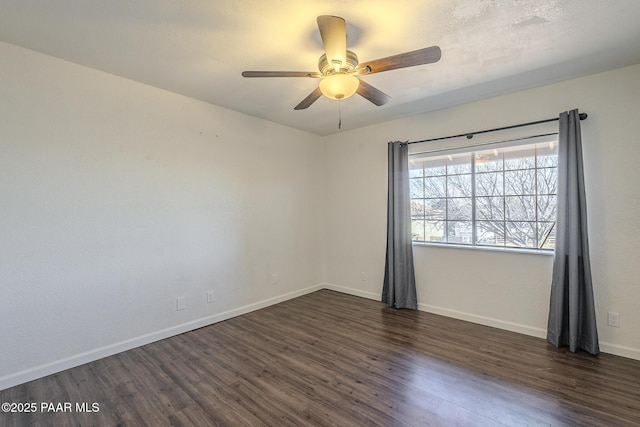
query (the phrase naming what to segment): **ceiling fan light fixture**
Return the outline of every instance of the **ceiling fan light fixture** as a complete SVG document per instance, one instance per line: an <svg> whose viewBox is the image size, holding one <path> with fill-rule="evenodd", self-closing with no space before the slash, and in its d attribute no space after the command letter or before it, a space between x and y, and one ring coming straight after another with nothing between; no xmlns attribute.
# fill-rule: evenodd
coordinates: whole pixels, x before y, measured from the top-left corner
<svg viewBox="0 0 640 427"><path fill-rule="evenodd" d="M336 100L349 98L356 93L360 84L360 80L356 77L354 75L341 73L337 73L323 78L318 85L323 95L331 99L336 99Z"/></svg>
<svg viewBox="0 0 640 427"><path fill-rule="evenodd" d="M347 35L346 30L346 21L340 17L328 15L322 15L317 17L317 22L324 50L318 61L318 72L280 71L243 71L241 76L250 78L257 77L301 77L321 79L319 85L310 94L294 107L294 110L303 110L308 108L322 96L332 99L339 100L348 98L357 93L362 97L377 106L381 106L387 103L390 99L388 95L358 77L365 75L437 62L441 57L441 51L438 45L377 59L360 65L357 55L346 48Z"/></svg>

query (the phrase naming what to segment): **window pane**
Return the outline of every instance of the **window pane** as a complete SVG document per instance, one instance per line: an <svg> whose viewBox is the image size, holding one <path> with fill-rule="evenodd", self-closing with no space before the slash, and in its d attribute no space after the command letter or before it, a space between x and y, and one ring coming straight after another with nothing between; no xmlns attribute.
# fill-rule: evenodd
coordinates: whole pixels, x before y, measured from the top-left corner
<svg viewBox="0 0 640 427"><path fill-rule="evenodd" d="M505 199L505 219L513 221L535 221L536 209L536 200L535 196L507 196Z"/></svg>
<svg viewBox="0 0 640 427"><path fill-rule="evenodd" d="M541 168L544 167L557 167L558 163L558 145L556 140L550 143L540 144L537 147L537 166Z"/></svg>
<svg viewBox="0 0 640 427"><path fill-rule="evenodd" d="M449 199L447 207L447 220L472 220L472 198L453 198Z"/></svg>
<svg viewBox="0 0 640 427"><path fill-rule="evenodd" d="M425 200L423 199L414 199L410 201L411 216L413 219L424 218L425 214Z"/></svg>
<svg viewBox="0 0 640 427"><path fill-rule="evenodd" d="M455 175L447 177L447 197L472 197L472 190L471 179L472 175L467 174L465 175Z"/></svg>
<svg viewBox="0 0 640 427"><path fill-rule="evenodd" d="M475 162L476 172L484 172L501 171L503 168L503 157L501 151L495 149L493 150L488 150L477 152L475 158Z"/></svg>
<svg viewBox="0 0 640 427"><path fill-rule="evenodd" d="M530 169L526 170L506 171L504 179L505 181L505 195L516 195L527 194L531 195L535 194L536 189L535 184L535 169Z"/></svg>
<svg viewBox="0 0 640 427"><path fill-rule="evenodd" d="M507 221L505 224L505 245L512 247L536 247L536 240L535 223L529 222L511 222Z"/></svg>
<svg viewBox="0 0 640 427"><path fill-rule="evenodd" d="M433 158L425 159L424 168L425 166L425 176L439 176L446 175L446 167L447 157L440 157L438 158Z"/></svg>
<svg viewBox="0 0 640 427"><path fill-rule="evenodd" d="M445 227L445 221L425 221L425 241L438 242L446 242L444 231Z"/></svg>
<svg viewBox="0 0 640 427"><path fill-rule="evenodd" d="M497 172L495 173L479 173L475 175L476 179L476 196L492 196L503 195L504 190L503 185L503 172Z"/></svg>
<svg viewBox="0 0 640 427"><path fill-rule="evenodd" d="M556 204L557 196L538 196L537 200L538 216L538 221L556 221Z"/></svg>
<svg viewBox="0 0 640 427"><path fill-rule="evenodd" d="M555 222L542 222L538 224L538 247L542 249L551 249L555 248L556 231Z"/></svg>
<svg viewBox="0 0 640 427"><path fill-rule="evenodd" d="M424 182L423 178L410 178L410 198L414 199L417 198L423 198L424 196Z"/></svg>
<svg viewBox="0 0 640 427"><path fill-rule="evenodd" d="M459 154L447 156L448 163L448 167L447 172L449 175L456 174L467 174L471 173L471 157L472 153L462 153L464 154Z"/></svg>
<svg viewBox="0 0 640 427"><path fill-rule="evenodd" d="M430 198L435 198L446 197L446 176L440 176L438 177L431 177L425 178L424 182L425 188L425 197Z"/></svg>
<svg viewBox="0 0 640 427"><path fill-rule="evenodd" d="M504 166L505 170L528 169L535 168L535 147L530 145L528 146L510 147L504 149Z"/></svg>
<svg viewBox="0 0 640 427"><path fill-rule="evenodd" d="M446 219L446 207L447 203L446 199L424 199L424 207L425 217L428 219L438 219L442 220Z"/></svg>
<svg viewBox="0 0 640 427"><path fill-rule="evenodd" d="M423 154L411 163L411 211L414 229L413 234L422 240L443 243L491 246L553 249L555 245L555 223L557 212L557 141L500 148L484 148L480 151L428 157Z"/></svg>
<svg viewBox="0 0 640 427"><path fill-rule="evenodd" d="M504 223L501 221L476 221L477 229L477 244L481 245L500 246L504 246Z"/></svg>
<svg viewBox="0 0 640 427"><path fill-rule="evenodd" d="M504 220L504 197L477 197L476 200L476 213L477 219L482 220L497 220L501 221Z"/></svg>
<svg viewBox="0 0 640 427"><path fill-rule="evenodd" d="M424 159L411 159L410 157L409 162L409 175L411 178L415 177L419 177L423 176L423 171Z"/></svg>
<svg viewBox="0 0 640 427"><path fill-rule="evenodd" d="M538 189L537 187L538 194L557 194L557 185L558 179L557 172L557 168L545 168L543 169L538 169L537 174L537 181Z"/></svg>
<svg viewBox="0 0 640 427"><path fill-rule="evenodd" d="M424 235L425 222L421 220L413 220L412 223L412 240L420 241L424 241L424 239L425 233Z"/></svg>
<svg viewBox="0 0 640 427"><path fill-rule="evenodd" d="M447 243L464 244L472 244L472 221L447 221Z"/></svg>

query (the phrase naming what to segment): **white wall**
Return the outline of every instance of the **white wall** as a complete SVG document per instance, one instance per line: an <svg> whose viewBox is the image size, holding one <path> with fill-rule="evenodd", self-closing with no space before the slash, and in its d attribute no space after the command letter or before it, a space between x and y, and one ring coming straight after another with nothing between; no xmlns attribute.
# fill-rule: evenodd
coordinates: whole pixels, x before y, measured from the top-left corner
<svg viewBox="0 0 640 427"><path fill-rule="evenodd" d="M308 292L323 286L379 299L384 267L386 200L386 143L390 140L417 140L556 116L558 112L577 107L591 115L583 126L593 270L602 350L640 359L640 282L638 225L640 168L638 104L640 97L640 65L321 138L6 44L0 42L0 288L3 302L0 317L0 389ZM421 309L544 337L552 260L551 256L416 246L415 255ZM621 328L606 327L606 312L620 312ZM176 312L176 297L185 296L187 309ZM206 304L206 291L214 290L215 302ZM279 273L278 285L271 285L272 273Z"/></svg>
<svg viewBox="0 0 640 427"><path fill-rule="evenodd" d="M637 109L640 96L640 65L637 65L398 120L327 137L327 279L333 288L377 299L380 295L384 272L386 213L386 172L387 142L394 140L420 140L554 117L560 112L575 108L589 114L588 120L582 122L592 269L601 349L607 352L640 359L640 264L640 238L638 231L640 208L640 116ZM419 303L421 309L541 337L545 335L553 257L543 255L420 246L414 246ZM620 313L620 328L607 327L608 311ZM467 144L467 139L439 143L438 146Z"/></svg>
<svg viewBox="0 0 640 427"><path fill-rule="evenodd" d="M0 42L0 284L2 303L0 310L0 389L72 366L316 289L323 280L321 239L323 196L324 148L319 137L217 107ZM176 311L176 297L185 296L186 310ZM214 290L215 302L207 304L206 291ZM272 285L272 273L279 273L278 284Z"/></svg>

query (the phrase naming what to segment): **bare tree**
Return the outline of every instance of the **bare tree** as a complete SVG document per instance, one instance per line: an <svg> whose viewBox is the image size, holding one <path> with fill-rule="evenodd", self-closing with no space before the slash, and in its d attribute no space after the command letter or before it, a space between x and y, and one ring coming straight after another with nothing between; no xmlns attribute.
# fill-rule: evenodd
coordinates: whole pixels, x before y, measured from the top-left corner
<svg viewBox="0 0 640 427"><path fill-rule="evenodd" d="M538 170L529 158L511 158L508 164L508 170L488 167L478 169L474 175L467 173L420 177L411 180L412 203L411 208L413 217L423 219L430 227L442 230L446 230L450 239L458 233L465 233L470 227L472 216L473 183L475 187L476 235L477 243L526 247L540 246L546 239L555 223L557 174L555 164L545 159L538 161Z"/></svg>

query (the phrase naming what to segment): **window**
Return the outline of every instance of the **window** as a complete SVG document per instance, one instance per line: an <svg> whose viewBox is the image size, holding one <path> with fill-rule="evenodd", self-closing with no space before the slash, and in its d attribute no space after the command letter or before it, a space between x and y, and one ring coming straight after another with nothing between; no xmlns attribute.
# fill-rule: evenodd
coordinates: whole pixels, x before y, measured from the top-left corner
<svg viewBox="0 0 640 427"><path fill-rule="evenodd" d="M410 155L409 162L411 201L412 231L413 241L479 246L518 248L551 249L555 247L556 194L557 184L557 141L547 141L540 143L531 143L524 145L498 146L484 147L477 151L455 151Z"/></svg>

